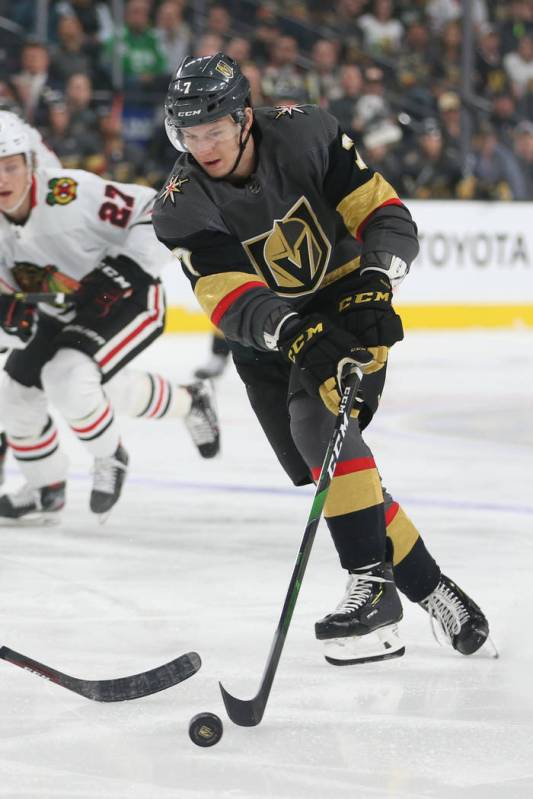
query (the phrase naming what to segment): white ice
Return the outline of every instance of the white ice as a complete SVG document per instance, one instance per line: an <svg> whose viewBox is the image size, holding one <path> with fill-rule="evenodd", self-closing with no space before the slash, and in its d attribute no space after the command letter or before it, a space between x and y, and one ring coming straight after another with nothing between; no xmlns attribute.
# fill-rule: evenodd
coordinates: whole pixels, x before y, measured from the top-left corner
<svg viewBox="0 0 533 799"><path fill-rule="evenodd" d="M123 439L131 455L131 473L121 501L104 527L88 511L90 462L66 430L63 438L72 460L67 507L61 527L0 529L0 599L1 643L76 676L94 679L122 676L153 667L192 649L200 652L204 667L189 681L146 699L112 705L90 702L0 660L0 796L9 799L223 799L327 799L331 797L425 799L519 799L533 796L533 587L532 409L533 331L502 332L412 333L395 350L382 407L367 435L386 484L418 524L441 567L486 611L501 657L497 661L482 652L468 659L434 642L425 612L406 601L401 632L407 651L403 658L379 664L339 668L327 665L313 634L313 622L337 604L345 584L325 524L320 526L263 723L254 728L236 727L226 717L217 682L244 699L257 690L308 515L313 490L292 488L273 456L248 406L243 389L232 367L218 383L224 453L212 462L199 459L180 421L122 421ZM165 336L138 361L178 380L189 380L192 368L206 358L209 344L205 336ZM195 748L187 734L189 717L204 710L220 714L225 728L221 743L210 749ZM13 460L9 461L9 486L19 480Z"/></svg>

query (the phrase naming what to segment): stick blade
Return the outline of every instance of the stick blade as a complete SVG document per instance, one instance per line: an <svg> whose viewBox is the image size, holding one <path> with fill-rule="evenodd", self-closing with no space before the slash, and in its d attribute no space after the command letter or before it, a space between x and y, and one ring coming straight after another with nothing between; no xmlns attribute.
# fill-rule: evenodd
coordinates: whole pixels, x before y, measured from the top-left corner
<svg viewBox="0 0 533 799"><path fill-rule="evenodd" d="M260 693L251 700L242 700L235 697L228 693L219 681L219 685L226 710L231 721L240 726L245 726L249 727L258 725L261 721L265 710L265 703Z"/></svg>
<svg viewBox="0 0 533 799"><path fill-rule="evenodd" d="M196 652L189 652L168 663L148 671L127 677L109 680L95 681L84 681L83 691L77 690L85 697L94 701L107 702L126 701L144 697L167 689L193 676L201 668L201 658Z"/></svg>

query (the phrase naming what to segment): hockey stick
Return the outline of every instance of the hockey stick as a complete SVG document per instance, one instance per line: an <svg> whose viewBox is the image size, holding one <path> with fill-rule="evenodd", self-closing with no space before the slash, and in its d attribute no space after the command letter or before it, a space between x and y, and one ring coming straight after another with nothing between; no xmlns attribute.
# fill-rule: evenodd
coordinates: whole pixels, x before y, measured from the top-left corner
<svg viewBox="0 0 533 799"><path fill-rule="evenodd" d="M63 292L33 292L15 291L12 296L17 300L23 303L32 304L36 304L40 302L49 304L58 307L67 307L76 303L76 295Z"/></svg>
<svg viewBox="0 0 533 799"><path fill-rule="evenodd" d="M327 448L307 524L298 554L281 614L268 657L259 690L255 697L249 700L242 700L230 695L219 681L219 685L228 716L236 724L242 726L255 726L261 722L279 662L314 540L323 509L348 428L351 412L362 375L359 369L347 378L333 432Z"/></svg>
<svg viewBox="0 0 533 799"><path fill-rule="evenodd" d="M145 672L122 678L103 680L84 680L73 677L54 669L2 645L0 649L0 658L42 677L85 698L101 702L117 702L144 697L169 688L193 676L201 667L201 657L195 652L189 652L168 663Z"/></svg>

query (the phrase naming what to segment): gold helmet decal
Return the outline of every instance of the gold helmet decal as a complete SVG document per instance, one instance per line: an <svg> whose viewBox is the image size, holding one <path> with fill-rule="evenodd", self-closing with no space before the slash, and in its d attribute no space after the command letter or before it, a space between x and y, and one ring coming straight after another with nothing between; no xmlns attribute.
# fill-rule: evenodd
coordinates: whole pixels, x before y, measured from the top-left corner
<svg viewBox="0 0 533 799"><path fill-rule="evenodd" d="M310 205L305 197L301 197L282 219L275 220L272 229L265 233L242 243L257 272L276 293L285 296L297 296L312 292L321 281L327 267L331 252L331 246Z"/></svg>
<svg viewBox="0 0 533 799"><path fill-rule="evenodd" d="M234 74L234 70L230 65L223 61L219 60L215 68L219 72L227 79L232 79Z"/></svg>

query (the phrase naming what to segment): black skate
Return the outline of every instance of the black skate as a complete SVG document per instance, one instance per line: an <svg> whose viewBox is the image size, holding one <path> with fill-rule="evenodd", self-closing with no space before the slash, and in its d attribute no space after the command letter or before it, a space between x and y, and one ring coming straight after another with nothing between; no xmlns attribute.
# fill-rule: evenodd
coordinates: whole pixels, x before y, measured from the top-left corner
<svg viewBox="0 0 533 799"><path fill-rule="evenodd" d="M334 612L328 615L314 625L317 639L325 641L325 656L327 661L335 665L345 665L382 660L402 656L406 651L397 633L397 624L402 618L402 606L394 583L390 566L383 564L377 564L369 568L355 572L350 572L345 594Z"/></svg>
<svg viewBox="0 0 533 799"><path fill-rule="evenodd" d="M194 376L198 379L203 380L216 378L222 375L226 368L228 361L228 356L214 353L203 366L197 368L194 372Z"/></svg>
<svg viewBox="0 0 533 799"><path fill-rule="evenodd" d="M456 650L464 655L471 655L483 646L489 636L489 627L487 619L479 607L451 580L442 573L440 580L437 586L431 594L418 604L430 614L432 630L436 639L440 642L437 630L441 632L441 637Z"/></svg>
<svg viewBox="0 0 533 799"><path fill-rule="evenodd" d="M5 468L5 462L8 448L8 444L6 434L2 431L0 434L0 485L3 484L5 476L4 472Z"/></svg>
<svg viewBox="0 0 533 799"><path fill-rule="evenodd" d="M203 458L212 458L219 452L220 444L219 425L215 405L213 388L209 381L199 381L186 387L191 395L192 401L191 408L184 420L186 426L194 442Z"/></svg>
<svg viewBox="0 0 533 799"><path fill-rule="evenodd" d="M119 499L127 471L129 456L120 443L113 456L95 459L93 486L90 499L90 508L93 513L103 516L102 521L105 521L106 515Z"/></svg>
<svg viewBox="0 0 533 799"><path fill-rule="evenodd" d="M59 482L40 488L33 488L26 484L16 492L0 496L0 520L17 520L32 523L56 523L65 504L66 490L66 482Z"/></svg>

